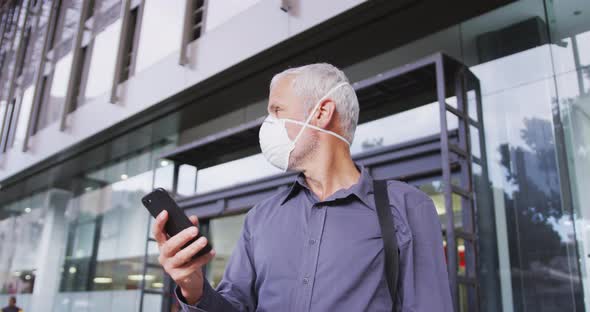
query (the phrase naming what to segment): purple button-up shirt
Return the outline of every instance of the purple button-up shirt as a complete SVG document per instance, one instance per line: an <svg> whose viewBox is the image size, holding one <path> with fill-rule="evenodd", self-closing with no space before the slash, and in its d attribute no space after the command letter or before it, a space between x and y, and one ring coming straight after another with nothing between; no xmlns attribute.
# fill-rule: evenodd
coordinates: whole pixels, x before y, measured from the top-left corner
<svg viewBox="0 0 590 312"><path fill-rule="evenodd" d="M178 288L176 294L184 311L392 311L392 304L385 277L383 243L375 207L372 179L366 168L357 165L361 172L359 182L347 189L341 189L321 202L307 185L302 173L290 189L280 191L258 204L248 212L241 234L219 286L214 290L205 279L203 298L194 306L187 305ZM388 190L400 256L398 299L398 311L451 312L452 306L442 241L441 225L433 202L426 194L407 184L396 181L388 181Z"/></svg>

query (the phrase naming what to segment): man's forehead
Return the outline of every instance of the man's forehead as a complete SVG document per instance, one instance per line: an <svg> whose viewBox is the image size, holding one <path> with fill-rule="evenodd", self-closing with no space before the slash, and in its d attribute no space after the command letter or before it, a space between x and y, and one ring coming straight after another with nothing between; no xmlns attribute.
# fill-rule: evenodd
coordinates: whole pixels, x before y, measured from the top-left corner
<svg viewBox="0 0 590 312"><path fill-rule="evenodd" d="M290 101L296 96L291 88L290 79L288 78L284 78L280 80L271 88L268 101L268 107L285 107L288 103Z"/></svg>

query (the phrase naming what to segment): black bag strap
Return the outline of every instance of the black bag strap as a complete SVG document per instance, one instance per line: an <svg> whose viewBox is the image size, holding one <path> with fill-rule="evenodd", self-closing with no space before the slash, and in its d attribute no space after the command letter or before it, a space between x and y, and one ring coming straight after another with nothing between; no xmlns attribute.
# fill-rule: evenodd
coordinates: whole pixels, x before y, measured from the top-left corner
<svg viewBox="0 0 590 312"><path fill-rule="evenodd" d="M387 181L383 180L373 180L374 192L376 208L384 244L385 266L386 277L393 305L393 311L396 311L396 304L399 267L399 258L397 241L394 229L393 217L391 212L387 188Z"/></svg>

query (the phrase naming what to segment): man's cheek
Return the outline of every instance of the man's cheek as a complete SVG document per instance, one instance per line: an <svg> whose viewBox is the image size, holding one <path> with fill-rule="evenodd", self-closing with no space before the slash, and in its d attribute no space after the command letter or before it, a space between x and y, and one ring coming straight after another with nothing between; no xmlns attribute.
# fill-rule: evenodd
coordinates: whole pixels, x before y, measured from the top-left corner
<svg viewBox="0 0 590 312"><path fill-rule="evenodd" d="M292 141L295 140L296 137L298 133L301 128L301 126L297 124L289 123L287 121L286 125L287 133L289 137Z"/></svg>

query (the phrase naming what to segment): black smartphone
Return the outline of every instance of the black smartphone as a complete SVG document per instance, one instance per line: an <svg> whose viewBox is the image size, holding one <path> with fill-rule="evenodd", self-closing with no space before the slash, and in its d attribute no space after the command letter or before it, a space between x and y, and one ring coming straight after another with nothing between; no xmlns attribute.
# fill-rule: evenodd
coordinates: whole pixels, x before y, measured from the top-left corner
<svg viewBox="0 0 590 312"><path fill-rule="evenodd" d="M142 203L155 219L164 209L168 212L168 219L165 225L165 232L171 237L177 234L187 228L193 226L193 224L176 203L164 188L157 188L142 198ZM211 251L212 247L208 242L207 245L191 258L194 259ZM193 239L186 243L182 248L186 247L203 235L199 231L198 235Z"/></svg>

